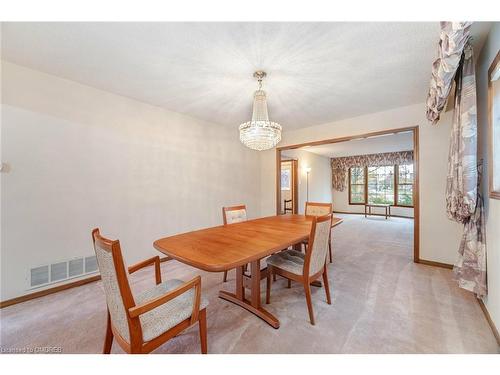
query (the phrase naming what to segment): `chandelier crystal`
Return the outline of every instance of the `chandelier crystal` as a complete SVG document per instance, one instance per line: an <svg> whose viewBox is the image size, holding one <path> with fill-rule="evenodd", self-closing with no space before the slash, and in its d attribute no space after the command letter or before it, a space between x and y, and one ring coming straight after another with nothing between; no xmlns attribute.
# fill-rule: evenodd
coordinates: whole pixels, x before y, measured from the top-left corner
<svg viewBox="0 0 500 375"><path fill-rule="evenodd" d="M254 73L254 77L257 78L259 85L259 89L255 91L254 96L252 120L244 123L239 126L240 140L244 145L254 150L263 151L275 147L281 140L281 135L282 127L277 123L270 121L269 120L266 97L266 92L262 88L262 79L266 76L265 72L259 71Z"/></svg>

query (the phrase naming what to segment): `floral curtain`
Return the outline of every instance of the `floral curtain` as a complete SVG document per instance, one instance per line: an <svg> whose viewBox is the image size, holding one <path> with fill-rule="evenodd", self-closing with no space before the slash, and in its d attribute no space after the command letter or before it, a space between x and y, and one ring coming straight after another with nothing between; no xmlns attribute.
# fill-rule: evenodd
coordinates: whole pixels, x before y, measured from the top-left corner
<svg viewBox="0 0 500 375"><path fill-rule="evenodd" d="M427 102L427 118L432 124L436 124L449 96L454 78L456 83L455 96L455 105L449 150L446 192L446 208L449 219L464 224L464 231L458 253L458 258L453 268L454 275L460 287L472 291L479 297L487 294L486 276L486 252L483 201L479 193L480 175L477 164L477 126L476 87L472 45L470 41L470 22L441 22L441 39L438 46L438 57L432 68L432 75Z"/></svg>
<svg viewBox="0 0 500 375"><path fill-rule="evenodd" d="M449 219L465 223L474 212L476 207L477 191L477 127L475 75L472 50L472 46L468 44L463 53L463 59L456 78L456 88L455 105L449 150L447 183L446 190L446 206Z"/></svg>
<svg viewBox="0 0 500 375"><path fill-rule="evenodd" d="M464 225L464 231L459 250L459 257L453 268L455 279L461 288L468 290L475 293L479 297L485 296L487 293L486 256L485 219L483 201L482 197L478 194L478 203L474 212Z"/></svg>
<svg viewBox="0 0 500 375"><path fill-rule="evenodd" d="M480 174L478 173L477 158L477 118L475 73L472 47L468 41L463 52L459 69L456 78L456 87L455 106L450 144L448 163L448 171L446 191L446 203L448 218L464 224L464 231L459 250L459 255L454 267L454 275L460 287L473 292L479 297L487 295L486 272L486 251L483 201L479 193Z"/></svg>
<svg viewBox="0 0 500 375"><path fill-rule="evenodd" d="M434 124L438 122L441 112L444 108L452 87L454 78L459 65L464 48L470 34L470 27L473 22L441 22L441 28L440 41L438 45L438 57L434 62L432 66L432 73L427 101L427 119Z"/></svg>
<svg viewBox="0 0 500 375"><path fill-rule="evenodd" d="M376 154L360 155L345 157L331 158L332 176L332 187L338 191L344 191L347 185L347 180L346 178L348 169L352 167L379 166L385 166L399 164L408 164L413 163L413 151L402 151L398 152L380 153Z"/></svg>

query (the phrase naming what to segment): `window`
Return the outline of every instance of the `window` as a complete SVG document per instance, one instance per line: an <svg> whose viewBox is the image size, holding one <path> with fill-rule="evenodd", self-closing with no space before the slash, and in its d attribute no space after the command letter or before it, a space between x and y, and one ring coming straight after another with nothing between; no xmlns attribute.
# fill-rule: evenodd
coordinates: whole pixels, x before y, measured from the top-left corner
<svg viewBox="0 0 500 375"><path fill-rule="evenodd" d="M397 186L397 205L406 206L413 206L413 183L414 179L413 168L413 164L408 164L406 165L400 165L396 166Z"/></svg>
<svg viewBox="0 0 500 375"><path fill-rule="evenodd" d="M368 203L377 204L394 204L394 166L381 166L377 167L368 167L368 180L367 189Z"/></svg>
<svg viewBox="0 0 500 375"><path fill-rule="evenodd" d="M349 204L365 204L365 167L354 167L349 169Z"/></svg>
<svg viewBox="0 0 500 375"><path fill-rule="evenodd" d="M353 167L349 169L349 204L363 204L367 203L374 204L387 204L399 206L413 207L413 195L414 173L413 164L406 164L404 165L385 166L373 167Z"/></svg>
<svg viewBox="0 0 500 375"><path fill-rule="evenodd" d="M500 123L500 50L497 54L488 71L488 86L489 132L489 140L490 138L488 164L490 165L489 170L489 198L500 199Z"/></svg>

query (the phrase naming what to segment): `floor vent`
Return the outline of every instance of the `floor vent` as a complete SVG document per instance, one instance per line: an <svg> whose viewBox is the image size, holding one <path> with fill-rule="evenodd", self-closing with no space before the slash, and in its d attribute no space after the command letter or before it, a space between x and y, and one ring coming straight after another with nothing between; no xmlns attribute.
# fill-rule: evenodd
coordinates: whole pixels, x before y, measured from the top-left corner
<svg viewBox="0 0 500 375"><path fill-rule="evenodd" d="M82 276L98 272L97 261L95 256L88 256L55 263L31 268L29 274L29 288L36 288Z"/></svg>

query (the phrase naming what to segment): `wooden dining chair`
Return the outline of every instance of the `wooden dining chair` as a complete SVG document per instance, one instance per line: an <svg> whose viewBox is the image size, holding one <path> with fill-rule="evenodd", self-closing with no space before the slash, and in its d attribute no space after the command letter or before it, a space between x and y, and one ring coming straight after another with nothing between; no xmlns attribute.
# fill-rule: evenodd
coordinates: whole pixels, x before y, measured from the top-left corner
<svg viewBox="0 0 500 375"><path fill-rule="evenodd" d="M223 207L222 210L223 221L224 225L232 224L240 222L246 221L247 219L246 205L236 205L238 206ZM224 271L223 282L227 282L227 277L228 271Z"/></svg>
<svg viewBox="0 0 500 375"><path fill-rule="evenodd" d="M327 269L327 254L332 214L313 218L312 225L309 237L309 245L306 249L305 254L296 250L287 250L270 256L267 260L268 272L267 276L266 299L266 304L270 303L272 276L276 274L288 279L303 283L311 325L315 324L311 295L311 283L321 277L323 278L324 287L326 294L327 303L331 305L331 301Z"/></svg>
<svg viewBox="0 0 500 375"><path fill-rule="evenodd" d="M222 209L223 217L223 221L224 225L228 225L246 221L247 217L246 206L244 205L236 205L238 206L224 207ZM261 277L263 278L267 277L265 272L266 270L265 262L261 262ZM248 264L244 266L244 276L249 277L251 276L248 272ZM228 270L224 271L223 282L227 281Z"/></svg>
<svg viewBox="0 0 500 375"><path fill-rule="evenodd" d="M188 282L173 279L162 282L160 267L160 258L156 256L126 268L122 255L119 241L107 239L100 235L99 229L93 229L92 237L107 304L107 326L103 352L109 355L114 339L126 353L148 353L198 322L202 353L207 353L206 310L208 303L201 295L201 279L199 275ZM128 275L144 267L155 264L155 277L156 285L152 288L134 296L131 291Z"/></svg>
<svg viewBox="0 0 500 375"><path fill-rule="evenodd" d="M333 206L332 203L307 202L306 202L305 205L305 216L322 216L332 214L333 210ZM330 263L332 263L332 255L331 236L331 232L330 235L328 244L329 254ZM306 248L308 242L304 240L303 244Z"/></svg>

